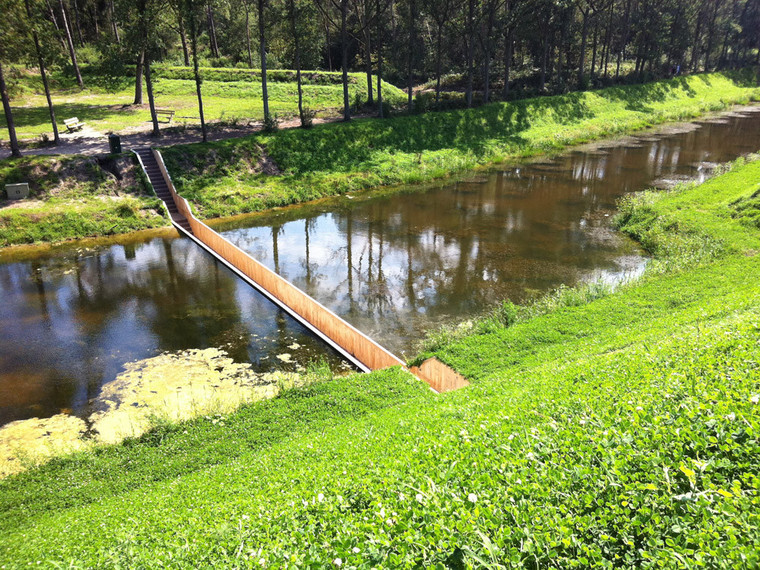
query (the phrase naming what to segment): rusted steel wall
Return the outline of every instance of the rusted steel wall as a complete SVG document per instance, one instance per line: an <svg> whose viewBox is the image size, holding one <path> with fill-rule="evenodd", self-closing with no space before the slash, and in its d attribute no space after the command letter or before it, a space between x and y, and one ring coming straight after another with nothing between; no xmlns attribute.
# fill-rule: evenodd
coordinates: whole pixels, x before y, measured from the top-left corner
<svg viewBox="0 0 760 570"><path fill-rule="evenodd" d="M153 152L178 209L187 219L192 229L194 236L270 294L372 371L397 365L404 366L405 363L283 278L228 241L195 217L186 200L177 194L159 152L154 148Z"/></svg>

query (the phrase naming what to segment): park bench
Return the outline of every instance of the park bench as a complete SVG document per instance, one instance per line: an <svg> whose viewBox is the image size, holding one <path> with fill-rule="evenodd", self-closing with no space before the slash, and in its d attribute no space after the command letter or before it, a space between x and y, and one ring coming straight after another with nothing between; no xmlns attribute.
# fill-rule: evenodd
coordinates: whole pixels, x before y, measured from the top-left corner
<svg viewBox="0 0 760 570"><path fill-rule="evenodd" d="M171 123L176 111L169 109L156 109L157 120L164 118L166 123Z"/></svg>
<svg viewBox="0 0 760 570"><path fill-rule="evenodd" d="M85 123L79 121L78 117L74 117L69 119L63 120L68 132L73 132L82 129L85 125Z"/></svg>

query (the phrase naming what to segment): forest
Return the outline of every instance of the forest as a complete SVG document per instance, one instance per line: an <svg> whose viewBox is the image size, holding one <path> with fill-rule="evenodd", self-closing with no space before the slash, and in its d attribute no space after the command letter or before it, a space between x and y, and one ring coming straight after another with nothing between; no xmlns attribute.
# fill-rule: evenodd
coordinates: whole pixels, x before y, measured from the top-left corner
<svg viewBox="0 0 760 570"><path fill-rule="evenodd" d="M760 62L760 2L753 0L471 0L251 0L0 0L4 17L0 23L0 86L12 147L17 151L11 107L14 80L20 67L36 68L46 94L56 141L58 136L48 77L53 68L74 78L79 87L117 77L134 76L134 105L149 103L155 134L159 129L153 98L152 71L156 65L186 66L188 78L194 78L204 140L203 81L213 68L257 69L260 75L265 127L277 128L269 106L268 81L276 70L291 70L298 85L299 115L303 126L311 125L311 111L302 103L303 70L339 71L343 90L343 120L351 120L353 106L349 89L350 71L366 75L366 112L382 117L393 110L384 101L383 80L405 88L408 112L479 105L490 102L646 81L688 73L745 67Z"/></svg>

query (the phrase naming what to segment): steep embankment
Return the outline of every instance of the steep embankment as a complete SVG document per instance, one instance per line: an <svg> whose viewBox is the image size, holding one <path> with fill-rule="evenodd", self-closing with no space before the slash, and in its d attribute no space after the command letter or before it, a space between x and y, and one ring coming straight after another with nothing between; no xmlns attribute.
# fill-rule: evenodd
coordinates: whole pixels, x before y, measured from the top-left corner
<svg viewBox="0 0 760 570"><path fill-rule="evenodd" d="M642 241L655 257L643 279L611 293L564 291L528 310L506 306L474 325L467 335L440 340L432 352L474 380L469 388L437 397L399 369L354 376L290 391L275 400L243 409L219 422L200 419L187 424L166 425L133 442L57 461L0 483L0 558L10 568L37 562L68 567L394 567L636 567L756 567L760 562L760 364L760 236L756 224L760 162L751 162L704 184L639 196L622 203L619 227Z"/></svg>

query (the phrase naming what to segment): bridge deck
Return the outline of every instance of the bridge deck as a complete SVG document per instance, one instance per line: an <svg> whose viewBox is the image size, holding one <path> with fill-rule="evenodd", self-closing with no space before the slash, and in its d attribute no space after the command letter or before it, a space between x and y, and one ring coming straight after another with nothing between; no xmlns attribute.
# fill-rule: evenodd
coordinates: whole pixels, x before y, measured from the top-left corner
<svg viewBox="0 0 760 570"><path fill-rule="evenodd" d="M165 204L173 223L180 233L192 239L334 348L363 371L376 370L398 365L405 367L404 362L312 298L221 236L195 217L186 200L177 194L159 151L154 149L145 148L135 150L144 171L158 196ZM467 385L467 380L440 362L430 360L412 372L428 383L435 391L446 391Z"/></svg>

